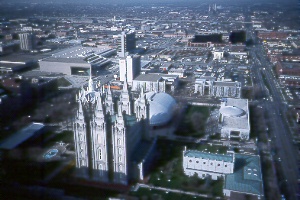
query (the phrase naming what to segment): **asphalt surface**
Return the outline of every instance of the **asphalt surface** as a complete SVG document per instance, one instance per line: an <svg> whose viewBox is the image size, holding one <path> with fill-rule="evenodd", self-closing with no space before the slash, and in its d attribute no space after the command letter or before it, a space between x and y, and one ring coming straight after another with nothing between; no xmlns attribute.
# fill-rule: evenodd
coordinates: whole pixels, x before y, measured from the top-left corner
<svg viewBox="0 0 300 200"><path fill-rule="evenodd" d="M298 183L297 184L298 175L297 171L298 165L297 167L298 154L294 145L292 141L292 136L286 119L285 114L287 110L287 105L283 97L278 84L272 70L272 67L269 62L266 58L262 45L258 45L253 49L253 53L255 61L254 67L256 72L254 75L255 77L255 83L259 85L267 95L269 97L265 100L261 100L262 105L268 113L268 117L269 123L272 127L271 131L272 143L276 146L277 152L277 161L279 161L282 168L285 179L283 182L279 182L279 185L286 184L289 195L289 199L297 199ZM268 87L266 87L265 82L267 83Z"/></svg>

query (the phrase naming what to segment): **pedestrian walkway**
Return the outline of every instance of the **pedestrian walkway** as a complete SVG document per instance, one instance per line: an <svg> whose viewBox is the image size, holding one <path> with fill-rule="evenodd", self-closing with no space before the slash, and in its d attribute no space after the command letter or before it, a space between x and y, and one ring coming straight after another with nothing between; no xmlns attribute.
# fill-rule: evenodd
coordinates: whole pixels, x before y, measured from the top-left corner
<svg viewBox="0 0 300 200"><path fill-rule="evenodd" d="M200 197L211 198L211 196L206 194L201 194L193 192L184 191L184 190L173 189L161 187L151 186L146 184L142 184L138 183L134 188L133 191L138 191L140 187L141 188L152 189L163 191L167 192L166 193L170 192L175 193L188 195Z"/></svg>

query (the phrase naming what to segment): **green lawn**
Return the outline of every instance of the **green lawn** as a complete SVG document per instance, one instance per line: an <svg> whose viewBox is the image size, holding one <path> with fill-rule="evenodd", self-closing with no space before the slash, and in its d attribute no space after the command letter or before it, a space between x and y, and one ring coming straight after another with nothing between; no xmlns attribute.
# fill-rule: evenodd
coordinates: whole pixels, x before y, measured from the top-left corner
<svg viewBox="0 0 300 200"><path fill-rule="evenodd" d="M151 174L150 178L148 183L154 186L158 186L162 187L182 190L200 193L203 194L209 194L217 196L222 196L223 181L219 180L215 181L207 179L199 179L197 176L189 177L184 174L182 166L182 152L185 146L189 149L195 149L208 152L214 153L218 153L222 154L226 152L228 148L221 146L212 146L208 144L201 144L187 143L175 141L161 140L157 140L157 148L161 155L157 163L156 162L156 167Z"/></svg>
<svg viewBox="0 0 300 200"><path fill-rule="evenodd" d="M203 137L205 132L205 125L208 118L210 114L211 109L213 109L212 107L196 106L189 106L186 111L185 115L175 134L177 135L186 136Z"/></svg>

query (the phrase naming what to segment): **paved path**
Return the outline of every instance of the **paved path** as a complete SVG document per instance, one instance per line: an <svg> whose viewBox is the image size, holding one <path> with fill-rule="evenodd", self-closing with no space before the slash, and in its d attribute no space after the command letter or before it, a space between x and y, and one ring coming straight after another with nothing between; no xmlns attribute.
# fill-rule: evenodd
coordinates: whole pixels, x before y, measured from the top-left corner
<svg viewBox="0 0 300 200"><path fill-rule="evenodd" d="M134 188L134 191L138 191L139 188L142 188L153 189L167 192L171 192L175 193L188 195L201 197L210 198L212 197L209 195L196 193L194 192L189 192L181 190L175 189L166 188L162 187L151 186L146 184L142 184L138 183Z"/></svg>

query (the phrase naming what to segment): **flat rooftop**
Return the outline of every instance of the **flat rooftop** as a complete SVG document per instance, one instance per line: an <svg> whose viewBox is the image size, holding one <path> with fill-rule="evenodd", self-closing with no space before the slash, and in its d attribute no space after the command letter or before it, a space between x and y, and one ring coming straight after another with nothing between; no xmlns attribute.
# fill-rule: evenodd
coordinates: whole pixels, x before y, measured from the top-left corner
<svg viewBox="0 0 300 200"><path fill-rule="evenodd" d="M189 150L184 152L184 157L190 157L204 159L213 160L229 162L233 162L233 154L216 154L204 152L193 150Z"/></svg>
<svg viewBox="0 0 300 200"><path fill-rule="evenodd" d="M228 98L225 100L226 101L221 103L221 108L227 107L231 107L229 106L243 110L245 113L244 115L235 117L236 116L224 116L222 124L222 128L231 128L246 129L250 129L249 119L248 100L246 99L238 99Z"/></svg>
<svg viewBox="0 0 300 200"><path fill-rule="evenodd" d="M238 82L232 82L220 81L216 81L212 84L215 86L223 86L232 87L236 87L240 86Z"/></svg>
<svg viewBox="0 0 300 200"><path fill-rule="evenodd" d="M225 189L242 193L245 193L259 195L263 195L262 177L260 161L260 157L255 155L253 155L235 154L235 156L234 173L226 175L225 179L224 188Z"/></svg>
<svg viewBox="0 0 300 200"><path fill-rule="evenodd" d="M141 74L134 79L134 80L139 81L152 81L150 82L159 81L161 79L161 75L157 74Z"/></svg>

